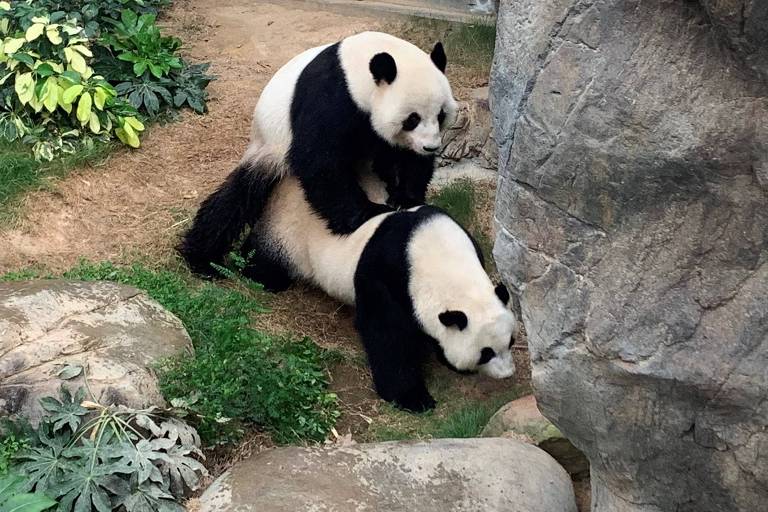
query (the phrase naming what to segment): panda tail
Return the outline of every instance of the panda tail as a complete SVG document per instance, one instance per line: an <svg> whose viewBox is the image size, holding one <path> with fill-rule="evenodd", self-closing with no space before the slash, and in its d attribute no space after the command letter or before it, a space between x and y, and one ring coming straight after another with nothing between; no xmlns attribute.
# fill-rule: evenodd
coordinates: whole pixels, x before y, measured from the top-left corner
<svg viewBox="0 0 768 512"><path fill-rule="evenodd" d="M216 270L211 264L222 264L225 257L239 238L247 225L255 223L261 215L275 185L280 179L281 174L274 164L262 160L254 162L246 160L240 163L219 188L203 201L196 215L192 226L179 243L176 248L193 272L207 276L216 275Z"/></svg>

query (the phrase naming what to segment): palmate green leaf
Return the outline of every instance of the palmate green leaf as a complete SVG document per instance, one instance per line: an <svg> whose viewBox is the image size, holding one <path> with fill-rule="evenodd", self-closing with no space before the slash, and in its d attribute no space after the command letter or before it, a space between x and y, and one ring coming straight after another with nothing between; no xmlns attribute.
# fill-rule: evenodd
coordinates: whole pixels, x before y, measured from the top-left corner
<svg viewBox="0 0 768 512"><path fill-rule="evenodd" d="M71 462L86 465L95 462L101 464L115 464L120 457L118 453L115 453L110 445L113 436L111 430L104 430L101 441L97 444L92 440L88 438L82 438L80 444L69 447L64 450L63 454ZM125 465L117 465L116 468L128 469Z"/></svg>
<svg viewBox="0 0 768 512"><path fill-rule="evenodd" d="M137 425L151 432L154 437L161 438L166 438L182 446L199 448L201 443L200 437L195 429L186 423L175 418L168 418L161 421L159 425L150 417L146 415L136 415L135 420Z"/></svg>
<svg viewBox="0 0 768 512"><path fill-rule="evenodd" d="M116 86L117 93L121 96L127 96L129 102L138 110L145 110L152 117L156 116L161 109L160 98L169 106L173 104L173 98L168 88L172 83L166 80L155 82L145 78L140 81L134 82L122 82Z"/></svg>
<svg viewBox="0 0 768 512"><path fill-rule="evenodd" d="M126 512L181 512L185 509L174 501L174 497L165 490L159 485L149 481L137 484L135 479L132 477L131 486L131 490L127 493L119 495L113 500L113 506L115 509L121 506L125 507Z"/></svg>
<svg viewBox="0 0 768 512"><path fill-rule="evenodd" d="M118 492L128 490L127 484L122 486L117 483L120 479L117 474L130 474L130 470L121 464L86 464L82 463L68 463L65 472L65 477L56 488L52 489L61 497L58 509L62 511L87 512L95 511L100 512L112 512L109 494L113 489Z"/></svg>
<svg viewBox="0 0 768 512"><path fill-rule="evenodd" d="M182 447L167 439L155 439L150 442L156 450L165 449L165 454L159 462L162 475L169 479L171 493L176 497L180 497L184 496L186 488L193 490L197 488L201 476L207 474L205 467L197 460L191 457L190 454L200 455L199 449L192 447Z"/></svg>
<svg viewBox="0 0 768 512"><path fill-rule="evenodd" d="M67 426L71 432L76 432L82 421L83 417L89 414L89 410L80 405L85 396L85 391L82 387L76 392L75 397L71 396L67 388L62 385L60 389L61 401L51 397L45 397L40 400L41 407L49 413L49 419L53 426L54 433L62 429Z"/></svg>
<svg viewBox="0 0 768 512"><path fill-rule="evenodd" d="M135 446L131 443L122 443L116 452L120 455L120 463L133 470L136 476L136 480L140 484L148 480L157 483L163 483L163 477L155 463L165 456L163 452L157 451L154 445L148 440L140 440Z"/></svg>
<svg viewBox="0 0 768 512"><path fill-rule="evenodd" d="M33 447L20 454L18 458L24 461L18 466L18 470L27 475L29 486L34 488L39 493L54 495L56 493L48 491L56 488L64 477L64 468L68 462L62 453L64 447L42 446L37 447Z"/></svg>

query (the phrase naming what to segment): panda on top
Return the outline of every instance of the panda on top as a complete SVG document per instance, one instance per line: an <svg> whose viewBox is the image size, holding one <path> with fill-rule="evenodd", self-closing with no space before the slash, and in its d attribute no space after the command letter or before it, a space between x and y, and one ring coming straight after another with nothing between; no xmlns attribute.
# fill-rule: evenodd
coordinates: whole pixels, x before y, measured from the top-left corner
<svg viewBox="0 0 768 512"><path fill-rule="evenodd" d="M314 210L323 218L333 233L348 234L376 214L424 203L427 186L433 174L435 155L440 146L443 131L455 121L457 106L445 73L447 61L442 45L438 42L429 55L411 43L385 33L363 32L336 43L310 49L298 55L278 70L263 90L254 111L250 143L240 163L221 187L203 202L190 229L179 246L179 251L193 271L203 274L213 274L211 263L220 264L246 226L258 219L274 185L287 173L296 176ZM359 185L360 170L370 168L387 186L388 206L371 202Z"/></svg>
<svg viewBox="0 0 768 512"><path fill-rule="evenodd" d="M355 324L367 353L375 387L380 397L402 408L418 412L434 407L435 402L425 385L423 365L433 350L444 364L459 372L481 372L495 378L511 377L515 370L512 351L517 320L508 307L509 295L503 285L494 286L484 270L482 254L473 238L446 213L436 207L424 206L374 216L349 235L338 235L332 232L307 201L305 192L296 178L289 175L276 185L259 221L252 229L253 250L258 253L260 280L268 283L279 276L283 283L298 278L316 285L334 298L355 306ZM365 190L374 198L373 190Z"/></svg>

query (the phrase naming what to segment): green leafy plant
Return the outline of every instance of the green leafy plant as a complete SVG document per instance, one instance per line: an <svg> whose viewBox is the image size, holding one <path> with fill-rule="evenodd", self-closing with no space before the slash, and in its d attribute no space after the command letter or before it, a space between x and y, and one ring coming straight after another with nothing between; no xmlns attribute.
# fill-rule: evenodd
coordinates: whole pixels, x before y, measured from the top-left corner
<svg viewBox="0 0 768 512"><path fill-rule="evenodd" d="M188 106L198 113L204 113L207 94L204 90L214 77L207 74L209 64L190 65L177 55L181 42L175 37L163 37L155 23L155 15L149 14L138 16L131 11L122 11L119 21L112 21L113 31L103 37L102 42L106 51L100 53L102 63L98 69L117 83L116 88L119 95L127 98L134 107L154 117L164 110Z"/></svg>
<svg viewBox="0 0 768 512"><path fill-rule="evenodd" d="M7 432L0 439L0 476L1 476L7 473L12 457L19 451L28 447L28 440L23 436L18 435L14 432Z"/></svg>
<svg viewBox="0 0 768 512"><path fill-rule="evenodd" d="M104 35L102 41L118 53L117 59L131 63L133 72L138 78L148 71L158 79L168 75L172 69L179 69L183 67L181 59L176 55L176 51L181 47L181 42L178 38L161 36L159 28L155 24L156 16L152 14L144 14L139 16L132 10L122 10L119 21L109 20L114 26L112 31Z"/></svg>
<svg viewBox="0 0 768 512"><path fill-rule="evenodd" d="M0 512L39 512L47 510L56 505L56 502L44 495L37 493L30 493L24 492L26 480L23 476L13 473L0 477Z"/></svg>
<svg viewBox="0 0 768 512"><path fill-rule="evenodd" d="M104 406L85 399L85 390L81 388L74 395L63 385L59 398L47 397L40 401L47 414L42 419L30 442L30 446L16 454L13 470L25 475L23 489L58 498L58 512L123 510L129 512L149 510L183 511L177 501L194 489L206 471L201 463L200 440L194 429L168 411L153 408L138 410L117 406Z"/></svg>
<svg viewBox="0 0 768 512"><path fill-rule="evenodd" d="M63 11L28 18L29 11L15 9L6 2L0 8L0 75L0 86L6 85L0 92L4 98L3 105L5 112L0 119L0 131L8 141L27 136L24 142L34 144L34 155L40 159L51 160L58 151L72 152L73 148L67 137L84 137L92 135L106 139L113 133L125 143L134 147L139 146L138 134L145 126L136 118L137 112L121 100L116 99L116 90L99 75L95 74L88 62L93 55L83 28Z"/></svg>
<svg viewBox="0 0 768 512"><path fill-rule="evenodd" d="M163 35L155 23L157 9L168 4L168 0L74 0L67 2L56 0L5 0L0 3L0 139L7 141L19 140L33 147L33 153L37 160L52 160L56 155L76 152L82 145L93 146L93 140L106 141L114 137L130 147L139 147L144 117L154 118L163 111L188 107L199 113L204 113L207 96L205 89L213 77L204 73L208 68L186 63L179 54L181 40Z"/></svg>

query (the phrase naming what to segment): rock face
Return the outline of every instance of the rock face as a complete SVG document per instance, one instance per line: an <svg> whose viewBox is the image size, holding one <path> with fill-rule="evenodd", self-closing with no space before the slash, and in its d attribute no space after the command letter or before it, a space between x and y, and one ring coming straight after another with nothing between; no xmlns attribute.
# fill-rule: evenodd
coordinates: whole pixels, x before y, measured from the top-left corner
<svg viewBox="0 0 768 512"><path fill-rule="evenodd" d="M485 437L508 437L536 445L548 453L559 463L575 478L585 478L589 476L589 463L585 456L546 418L542 415L537 406L536 399L532 394L508 403L493 415L483 430L481 435Z"/></svg>
<svg viewBox="0 0 768 512"><path fill-rule="evenodd" d="M768 314L768 89L764 56L768 43L768 3L752 1L509 0L501 3L490 100L500 151L500 178L496 209L497 237L494 253L500 272L518 293L531 349L533 381L541 411L591 460L594 511L751 511L764 509L768 494Z"/></svg>
<svg viewBox="0 0 768 512"><path fill-rule="evenodd" d="M200 499L200 512L256 511L261 512L294 512L317 511L338 512L391 511L452 512L576 512L571 483L565 471L547 454L533 446L507 439L436 440L429 442L396 442L361 445L339 448L282 448L269 451L237 464L216 480Z"/></svg>
<svg viewBox="0 0 768 512"><path fill-rule="evenodd" d="M106 405L118 403L139 408L151 405L165 405L150 365L159 360L191 349L191 342L184 328L178 319L137 289L107 282L40 281L0 283L0 415L21 415L36 423L43 412L37 400L43 396L58 396L58 389L64 381L58 375L66 366L83 368L79 375L66 382L71 391L84 385L83 375L98 402Z"/></svg>
<svg viewBox="0 0 768 512"><path fill-rule="evenodd" d="M498 163L498 148L493 138L491 116L488 99L489 89L484 87L473 90L469 102L460 102L456 121L452 127L446 131L443 137L443 149L441 153L442 164L452 161L467 159L484 168L496 170Z"/></svg>

